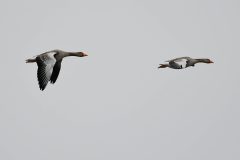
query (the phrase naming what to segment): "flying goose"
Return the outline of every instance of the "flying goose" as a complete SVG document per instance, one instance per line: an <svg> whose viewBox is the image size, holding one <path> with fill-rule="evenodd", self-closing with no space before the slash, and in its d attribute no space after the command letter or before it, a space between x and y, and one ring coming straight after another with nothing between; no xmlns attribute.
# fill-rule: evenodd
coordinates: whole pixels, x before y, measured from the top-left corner
<svg viewBox="0 0 240 160"><path fill-rule="evenodd" d="M40 90L44 90L46 87L49 81L53 84L55 83L58 77L61 67L61 65L62 59L68 56L72 56L83 57L88 55L82 52L68 52L56 49L56 50L49 51L36 56L33 58L28 59L27 58L26 63L34 63L36 62L38 66L37 74L39 85Z"/></svg>
<svg viewBox="0 0 240 160"><path fill-rule="evenodd" d="M188 57L181 57L179 58L178 58L166 61L167 62L169 63L167 64L159 64L161 65L157 68L164 68L168 67L174 69L181 69L186 68L190 66L193 66L191 67L195 66L196 63L208 63L206 64L215 63L209 59L195 59Z"/></svg>

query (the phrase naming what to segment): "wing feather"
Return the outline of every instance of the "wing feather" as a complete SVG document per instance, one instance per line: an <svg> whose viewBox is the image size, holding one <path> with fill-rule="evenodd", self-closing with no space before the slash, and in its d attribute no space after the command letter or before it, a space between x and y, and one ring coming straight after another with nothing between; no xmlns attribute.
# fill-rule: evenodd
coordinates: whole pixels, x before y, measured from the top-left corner
<svg viewBox="0 0 240 160"><path fill-rule="evenodd" d="M56 81L60 72L61 66L62 59L61 61L57 61L54 66L53 69L53 70L50 81L53 85Z"/></svg>
<svg viewBox="0 0 240 160"><path fill-rule="evenodd" d="M56 60L54 56L57 53L55 52L49 52L42 54L38 56L37 57L36 59L38 67L37 75L38 79L39 85L40 90L44 90L46 87L48 83L48 82L51 78L53 70L53 68L56 62Z"/></svg>
<svg viewBox="0 0 240 160"><path fill-rule="evenodd" d="M178 62L186 60L191 60L193 58L187 57L178 57L180 58L176 58L171 60L166 61L166 62L175 61L173 62Z"/></svg>

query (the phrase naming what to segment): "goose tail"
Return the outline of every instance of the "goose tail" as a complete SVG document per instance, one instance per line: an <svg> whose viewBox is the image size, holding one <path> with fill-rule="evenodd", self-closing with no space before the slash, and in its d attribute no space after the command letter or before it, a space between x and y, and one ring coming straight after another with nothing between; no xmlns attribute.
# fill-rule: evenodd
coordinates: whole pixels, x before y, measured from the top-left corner
<svg viewBox="0 0 240 160"><path fill-rule="evenodd" d="M159 64L161 65L157 68L165 68L170 66L167 64Z"/></svg>
<svg viewBox="0 0 240 160"><path fill-rule="evenodd" d="M26 59L26 63L32 63L36 62L36 61L35 57L34 59L29 58L31 59Z"/></svg>

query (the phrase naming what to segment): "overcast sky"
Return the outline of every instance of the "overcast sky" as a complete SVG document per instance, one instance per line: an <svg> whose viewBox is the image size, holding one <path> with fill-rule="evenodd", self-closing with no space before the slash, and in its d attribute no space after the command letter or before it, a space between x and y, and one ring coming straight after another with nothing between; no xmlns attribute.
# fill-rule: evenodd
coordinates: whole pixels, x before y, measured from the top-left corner
<svg viewBox="0 0 240 160"><path fill-rule="evenodd" d="M239 100L240 90L239 48L240 36L240 1L236 0L101 0L65 0L43 0L39 1L27 0L0 0L0 41L1 45L0 70L1 74L0 93L0 160L156 160L239 160L240 136L240 104ZM48 85L43 92L39 90L37 79L37 64L25 64L26 59L51 49L60 49L68 51L84 51L90 55L84 58L72 57L63 60L61 73L55 85ZM215 64L200 64L183 70L157 69L158 65L166 60L181 56L189 56L195 58L210 58Z"/></svg>

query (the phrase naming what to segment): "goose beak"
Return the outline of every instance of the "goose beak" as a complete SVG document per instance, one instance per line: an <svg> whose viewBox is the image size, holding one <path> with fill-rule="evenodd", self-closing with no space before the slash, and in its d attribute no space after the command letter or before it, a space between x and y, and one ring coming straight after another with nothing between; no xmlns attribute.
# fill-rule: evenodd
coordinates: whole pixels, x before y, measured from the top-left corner
<svg viewBox="0 0 240 160"><path fill-rule="evenodd" d="M209 64L210 63L214 63L214 62L210 60Z"/></svg>
<svg viewBox="0 0 240 160"><path fill-rule="evenodd" d="M88 54L84 53L83 52L83 57L86 56L88 56Z"/></svg>

